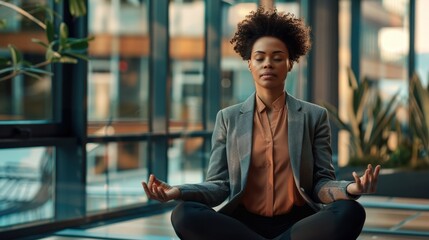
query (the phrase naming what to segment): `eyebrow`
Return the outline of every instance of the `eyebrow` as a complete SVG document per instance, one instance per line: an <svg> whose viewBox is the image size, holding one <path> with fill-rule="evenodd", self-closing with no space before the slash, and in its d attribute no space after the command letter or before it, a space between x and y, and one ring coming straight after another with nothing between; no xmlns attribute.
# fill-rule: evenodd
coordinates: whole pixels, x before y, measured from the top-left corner
<svg viewBox="0 0 429 240"><path fill-rule="evenodd" d="M286 52L279 50L277 50L273 52L273 54L280 53L286 54ZM265 54L266 52L258 50L257 50L253 52L256 53L261 53Z"/></svg>

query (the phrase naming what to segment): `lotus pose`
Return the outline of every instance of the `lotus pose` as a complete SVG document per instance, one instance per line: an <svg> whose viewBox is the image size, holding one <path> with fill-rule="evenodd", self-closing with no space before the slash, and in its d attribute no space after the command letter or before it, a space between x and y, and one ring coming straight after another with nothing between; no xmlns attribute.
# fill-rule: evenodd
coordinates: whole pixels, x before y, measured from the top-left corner
<svg viewBox="0 0 429 240"><path fill-rule="evenodd" d="M361 232L365 219L365 209L355 200L361 195L375 192L380 166L373 167L369 164L362 177L353 172L354 181L342 181L336 180L330 143L330 126L326 109L316 105L295 98L285 91L285 81L295 62L309 51L311 45L310 38L310 30L301 19L295 17L291 14L258 8L250 13L238 26L237 30L231 41L236 52L247 62L254 81L256 91L242 103L222 109L218 112L212 138L212 148L206 181L201 183L172 186L151 175L148 181L142 183L148 198L164 202L172 200L181 200L172 212L171 222L179 238L200 240L209 239L247 239L318 239L341 240L356 239ZM221 205L217 211L212 208Z"/></svg>

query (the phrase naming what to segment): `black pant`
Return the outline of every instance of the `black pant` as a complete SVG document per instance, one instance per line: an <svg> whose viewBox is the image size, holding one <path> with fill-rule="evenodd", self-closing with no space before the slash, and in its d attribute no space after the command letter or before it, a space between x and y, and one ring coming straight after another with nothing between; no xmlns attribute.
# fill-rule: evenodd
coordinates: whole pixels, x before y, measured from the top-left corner
<svg viewBox="0 0 429 240"><path fill-rule="evenodd" d="M358 202L350 200L340 200L327 205L322 211L314 212L309 206L295 207L288 214L271 217L266 217L253 214L240 206L230 215L222 214L203 204L195 202L181 202L173 211L171 218L172 224L177 234L181 239L188 240L207 240L211 239L216 240L253 240L272 239L285 240L289 239L298 240L310 239L311 240L347 240L356 239L359 235L362 229L365 219L366 214L364 209Z"/></svg>

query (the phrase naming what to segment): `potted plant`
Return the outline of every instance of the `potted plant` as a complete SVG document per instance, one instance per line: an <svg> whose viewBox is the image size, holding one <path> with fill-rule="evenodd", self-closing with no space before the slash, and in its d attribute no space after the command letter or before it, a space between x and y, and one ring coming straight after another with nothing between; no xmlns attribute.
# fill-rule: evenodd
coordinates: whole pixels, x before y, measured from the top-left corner
<svg viewBox="0 0 429 240"><path fill-rule="evenodd" d="M347 69L348 75L348 85L351 91L351 98L347 103L347 120L341 117L336 107L328 103L321 104L327 108L331 119L340 129L349 133L350 137L350 156L349 165L365 166L369 163L374 164L385 164L389 159L390 151L388 147L388 142L389 134L395 127L395 109L397 104L398 92L386 102L388 103L384 105L378 92L370 88L368 79L364 79L360 82L357 81L354 74L350 68Z"/></svg>
<svg viewBox="0 0 429 240"><path fill-rule="evenodd" d="M60 23L58 28L54 28L54 17L58 15L49 6L35 6L38 10L42 10L46 11L46 18L44 22L40 20L28 11L15 4L5 1L0 1L0 8L6 8L19 14L33 22L45 31L46 40L36 39L30 39L28 40L45 48L45 61L37 63L31 63L22 58L22 53L12 43L8 45L10 55L8 58L0 57L0 81L11 79L21 74L34 78L40 78L46 75L53 75L50 71L46 70L46 66L52 63L77 63L78 59L87 60L86 52L88 48L88 43L93 39L92 37L82 38L73 38L69 37L68 26L63 22ZM69 0L68 2L71 16L78 17L86 14L86 6L84 0ZM7 22L0 18L0 28L7 27ZM55 2L57 5L60 1L56 0Z"/></svg>
<svg viewBox="0 0 429 240"><path fill-rule="evenodd" d="M428 154L429 144L429 88L424 88L416 74L410 80L408 105L409 119L408 125L401 124L395 117L396 111L401 105L398 100L398 93L395 94L383 104L379 95L370 89L368 80L357 81L351 69L348 69L348 85L352 93L347 108L347 120L342 118L335 107L327 103L322 104L328 109L331 119L340 129L348 132L350 136L350 158L348 167L339 168L339 178L352 180L352 171L358 171L365 168L368 163L382 165L382 171L379 177L377 195L387 196L429 198L429 192L423 191L429 184L429 158ZM389 136L396 135L397 145L394 149L388 146Z"/></svg>

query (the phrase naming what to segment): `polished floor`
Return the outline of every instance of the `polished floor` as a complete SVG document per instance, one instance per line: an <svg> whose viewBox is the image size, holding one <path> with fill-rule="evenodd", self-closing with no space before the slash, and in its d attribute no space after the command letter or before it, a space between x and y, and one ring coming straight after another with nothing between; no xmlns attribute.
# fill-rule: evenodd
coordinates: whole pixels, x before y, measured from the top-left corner
<svg viewBox="0 0 429 240"><path fill-rule="evenodd" d="M363 231L358 240L406 240L429 239L429 200L380 197L362 197L359 201L365 206L367 214L367 219ZM178 239L173 230L170 223L170 210L153 215L105 225L84 229L66 229L58 232L52 235L40 238L46 240L65 240L88 239L107 239L132 240L136 239L143 240L173 240Z"/></svg>

